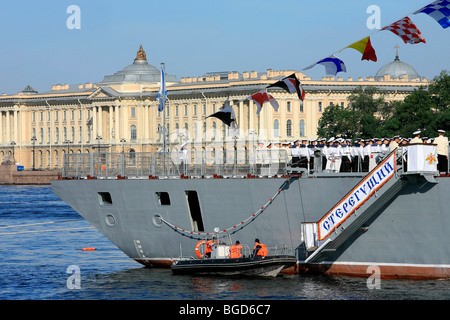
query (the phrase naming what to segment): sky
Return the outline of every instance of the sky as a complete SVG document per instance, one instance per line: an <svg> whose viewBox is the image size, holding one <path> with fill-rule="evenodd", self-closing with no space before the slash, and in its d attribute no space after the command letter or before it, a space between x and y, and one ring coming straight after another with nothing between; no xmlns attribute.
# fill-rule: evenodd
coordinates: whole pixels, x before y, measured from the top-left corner
<svg viewBox="0 0 450 320"><path fill-rule="evenodd" d="M343 79L374 76L381 67L395 58L395 44L399 45L400 59L414 66L420 75L432 79L443 70L450 70L450 28L444 29L433 19L425 14L412 15L413 12L432 2L432 0L343 0L339 1L275 0L198 0L184 1L170 0L160 1L60 0L30 1L19 0L3 2L0 7L0 93L15 94L29 85L40 92L49 91L54 84L76 84L101 81L105 75L113 74L133 62L140 44L144 47L149 63L158 67L164 61L167 74L176 75L179 81L182 77L198 77L208 72L231 71L243 72L248 71L264 72L268 69L300 71L317 80L326 75L323 66L318 66L306 71L302 69L324 58L369 35L378 58L377 62L361 61L361 54L350 48L336 54L346 65L348 73L338 73ZM426 44L406 44L392 32L368 28L367 21L373 19L373 12L366 13L370 5L378 6L380 10L380 26L384 27L406 16L411 18L425 38ZM68 29L67 21L73 22L73 11L66 12L71 4L80 7L80 29Z"/></svg>

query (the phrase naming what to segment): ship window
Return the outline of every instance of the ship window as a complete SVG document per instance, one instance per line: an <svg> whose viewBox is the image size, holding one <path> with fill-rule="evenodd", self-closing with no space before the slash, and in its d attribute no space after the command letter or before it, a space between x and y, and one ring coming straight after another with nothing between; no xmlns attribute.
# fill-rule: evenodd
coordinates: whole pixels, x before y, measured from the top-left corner
<svg viewBox="0 0 450 320"><path fill-rule="evenodd" d="M100 205L112 205L112 198L109 192L98 192L98 197Z"/></svg>
<svg viewBox="0 0 450 320"><path fill-rule="evenodd" d="M169 192L156 192L156 194L158 197L158 198L160 205L169 205L171 204L170 197L168 193Z"/></svg>
<svg viewBox="0 0 450 320"><path fill-rule="evenodd" d="M186 195L187 202L188 204L191 221L192 230L195 231L204 231L204 228L202 218L201 210L199 202L198 195L196 191L185 191Z"/></svg>

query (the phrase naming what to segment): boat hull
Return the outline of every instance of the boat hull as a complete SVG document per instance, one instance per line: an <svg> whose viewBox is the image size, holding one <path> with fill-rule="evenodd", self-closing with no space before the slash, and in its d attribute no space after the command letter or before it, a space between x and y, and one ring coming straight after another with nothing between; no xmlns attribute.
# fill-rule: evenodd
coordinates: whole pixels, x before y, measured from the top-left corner
<svg viewBox="0 0 450 320"><path fill-rule="evenodd" d="M171 265L171 269L174 274L187 274L210 275L222 275L231 276L240 275L251 276L274 277L278 275L281 270L295 265L297 260L294 256L270 256L268 257L252 257L232 259L198 259L180 260Z"/></svg>
<svg viewBox="0 0 450 320"><path fill-rule="evenodd" d="M235 179L136 179L60 180L52 182L53 191L115 244L131 258L147 266L158 267L168 267L182 255L193 255L198 238L194 233L176 232L163 223L158 223L157 215L179 228L178 230L195 230L187 193L194 190L198 195L199 213L203 230L212 232L217 226L221 230L238 224L256 212L271 199L286 179L282 178ZM410 183L335 252L323 262L309 265L299 264L298 271L370 276L370 266L379 266L383 277L450 278L450 238L446 228L450 223L450 177L438 177L435 185L419 179ZM301 243L301 223L318 221L354 186L360 181L362 177L336 177L302 178L295 181L274 200L256 219L234 234L234 239L251 246L255 237L270 247L281 247L297 248ZM109 192L113 201L111 205L100 204L99 193ZM158 196L165 191L170 197L170 205L162 204Z"/></svg>

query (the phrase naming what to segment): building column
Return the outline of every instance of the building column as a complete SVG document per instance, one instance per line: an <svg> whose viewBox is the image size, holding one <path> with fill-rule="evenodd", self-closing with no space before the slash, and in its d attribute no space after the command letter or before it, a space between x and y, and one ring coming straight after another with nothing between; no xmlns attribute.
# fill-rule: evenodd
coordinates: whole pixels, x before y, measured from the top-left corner
<svg viewBox="0 0 450 320"><path fill-rule="evenodd" d="M92 111L92 127L91 144L94 140L95 141L97 133L97 106L93 106Z"/></svg>
<svg viewBox="0 0 450 320"><path fill-rule="evenodd" d="M5 142L9 144L11 142L10 135L10 112L8 109L6 112L6 140Z"/></svg>
<svg viewBox="0 0 450 320"><path fill-rule="evenodd" d="M111 142L115 139L115 135L116 135L114 126L113 125L113 114L114 116L113 108L114 108L111 104L108 108L108 127L108 131L109 131L107 135L108 136L108 140ZM114 134L113 136L113 132L114 130Z"/></svg>
<svg viewBox="0 0 450 320"><path fill-rule="evenodd" d="M98 109L98 131L101 138L106 140L108 138L103 135L103 125L102 110L102 106L99 106Z"/></svg>
<svg viewBox="0 0 450 320"><path fill-rule="evenodd" d="M245 131L244 124L244 103L245 102L241 101L239 103L239 120L238 118L239 136L242 138L244 138Z"/></svg>
<svg viewBox="0 0 450 320"><path fill-rule="evenodd" d="M255 122L255 117L254 104L253 100L249 100L249 130L254 130L256 129Z"/></svg>
<svg viewBox="0 0 450 320"><path fill-rule="evenodd" d="M149 107L148 105L144 105L143 107L144 113L144 121L143 125L144 135L144 142L148 142L149 136L149 117L148 110L149 112Z"/></svg>
<svg viewBox="0 0 450 320"><path fill-rule="evenodd" d="M3 142L3 113L4 112L0 111L0 144L4 143Z"/></svg>
<svg viewBox="0 0 450 320"><path fill-rule="evenodd" d="M18 139L18 112L19 111L15 110L13 112L13 134L14 140L13 139L17 146L19 142Z"/></svg>
<svg viewBox="0 0 450 320"><path fill-rule="evenodd" d="M121 135L120 136L119 121L119 105L115 105L114 108L114 122L115 138L115 142L117 145L120 141Z"/></svg>

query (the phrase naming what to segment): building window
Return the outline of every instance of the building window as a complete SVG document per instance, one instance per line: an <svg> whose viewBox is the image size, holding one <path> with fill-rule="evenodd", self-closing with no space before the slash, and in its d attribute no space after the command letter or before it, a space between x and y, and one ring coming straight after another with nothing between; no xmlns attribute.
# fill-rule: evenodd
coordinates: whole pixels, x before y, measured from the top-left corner
<svg viewBox="0 0 450 320"><path fill-rule="evenodd" d="M322 102L318 102L318 111L320 112L324 111L322 109Z"/></svg>
<svg viewBox="0 0 450 320"><path fill-rule="evenodd" d="M32 115L32 121L35 122L36 120L36 112L33 112Z"/></svg>
<svg viewBox="0 0 450 320"><path fill-rule="evenodd" d="M49 150L47 150L47 167L50 167L51 165L51 154Z"/></svg>
<svg viewBox="0 0 450 320"><path fill-rule="evenodd" d="M67 128L65 127L64 126L63 131L64 141L67 141Z"/></svg>
<svg viewBox="0 0 450 320"><path fill-rule="evenodd" d="M291 112L291 101L287 101L287 112Z"/></svg>
<svg viewBox="0 0 450 320"><path fill-rule="evenodd" d="M55 111L55 120L58 121L59 121L59 111Z"/></svg>
<svg viewBox="0 0 450 320"><path fill-rule="evenodd" d="M56 142L58 145L59 141L59 129L57 126L55 133Z"/></svg>
<svg viewBox="0 0 450 320"><path fill-rule="evenodd" d="M43 122L44 120L44 114L41 110L40 115L40 121Z"/></svg>
<svg viewBox="0 0 450 320"><path fill-rule="evenodd" d="M300 101L300 112L304 112L304 105L303 101Z"/></svg>
<svg viewBox="0 0 450 320"><path fill-rule="evenodd" d="M76 142L75 141L75 128L73 127L71 127L71 135L72 143Z"/></svg>
<svg viewBox="0 0 450 320"><path fill-rule="evenodd" d="M79 110L79 120L82 120L82 110Z"/></svg>
<svg viewBox="0 0 450 320"><path fill-rule="evenodd" d="M66 121L67 120L66 116L67 116L66 110L64 110L63 113L63 121Z"/></svg>
<svg viewBox="0 0 450 320"><path fill-rule="evenodd" d="M206 115L206 104L203 104L203 115Z"/></svg>
<svg viewBox="0 0 450 320"><path fill-rule="evenodd" d="M305 122L302 118L302 120L300 120L300 128L299 126L300 137L305 137Z"/></svg>
<svg viewBox="0 0 450 320"><path fill-rule="evenodd" d="M196 116L197 114L197 105L194 105L193 108L193 115Z"/></svg>
<svg viewBox="0 0 450 320"><path fill-rule="evenodd" d="M136 140L137 138L137 134L136 127L135 125L131 125L130 128L130 139L132 140Z"/></svg>
<svg viewBox="0 0 450 320"><path fill-rule="evenodd" d="M286 125L286 134L289 138L290 137L292 136L292 122L291 120L287 120Z"/></svg>
<svg viewBox="0 0 450 320"><path fill-rule="evenodd" d="M175 116L178 116L178 106L175 106Z"/></svg>
<svg viewBox="0 0 450 320"><path fill-rule="evenodd" d="M59 158L58 151L56 150L54 151L55 155L55 166L58 167L59 165Z"/></svg>
<svg viewBox="0 0 450 320"><path fill-rule="evenodd" d="M215 138L217 133L217 131L216 122L213 122L213 127L212 125L213 129L213 138Z"/></svg>
<svg viewBox="0 0 450 320"><path fill-rule="evenodd" d="M187 116L188 114L188 108L186 104L184 107L184 115Z"/></svg>
<svg viewBox="0 0 450 320"><path fill-rule="evenodd" d="M44 143L44 129L42 128L40 128L40 139L41 143Z"/></svg>
<svg viewBox="0 0 450 320"><path fill-rule="evenodd" d="M82 142L82 138L83 134L82 130L82 126L80 126L79 129L79 142Z"/></svg>
<svg viewBox="0 0 450 320"><path fill-rule="evenodd" d="M74 120L75 118L75 110L72 110L71 113L71 120Z"/></svg>
<svg viewBox="0 0 450 320"><path fill-rule="evenodd" d="M277 120L274 120L274 137L279 137L279 120L275 119Z"/></svg>
<svg viewBox="0 0 450 320"><path fill-rule="evenodd" d="M131 107L131 118L135 118L136 116L136 108L135 107Z"/></svg>
<svg viewBox="0 0 450 320"><path fill-rule="evenodd" d="M341 102L341 107L345 108L343 107L345 107L345 103L343 102Z"/></svg>
<svg viewBox="0 0 450 320"><path fill-rule="evenodd" d="M48 144L51 144L51 132L52 131L48 130L47 138L48 142Z"/></svg>

